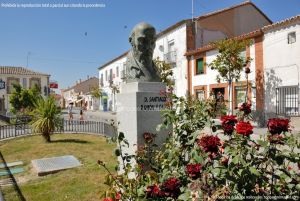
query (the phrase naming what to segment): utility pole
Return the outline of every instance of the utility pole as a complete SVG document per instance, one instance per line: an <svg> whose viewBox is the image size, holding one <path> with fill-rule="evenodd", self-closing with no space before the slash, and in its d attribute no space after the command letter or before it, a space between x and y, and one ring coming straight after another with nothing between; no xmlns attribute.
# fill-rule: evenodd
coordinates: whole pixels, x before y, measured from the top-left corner
<svg viewBox="0 0 300 201"><path fill-rule="evenodd" d="M192 21L194 21L194 0L192 0Z"/></svg>
<svg viewBox="0 0 300 201"><path fill-rule="evenodd" d="M29 57L31 53L30 50L27 54L27 57L26 68L28 68L29 61Z"/></svg>

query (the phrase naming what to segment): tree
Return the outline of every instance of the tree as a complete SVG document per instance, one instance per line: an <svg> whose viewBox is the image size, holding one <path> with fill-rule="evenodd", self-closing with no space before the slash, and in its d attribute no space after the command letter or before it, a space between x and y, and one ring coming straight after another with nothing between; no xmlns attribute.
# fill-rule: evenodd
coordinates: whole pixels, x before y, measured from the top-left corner
<svg viewBox="0 0 300 201"><path fill-rule="evenodd" d="M164 61L159 60L159 58L156 58L154 61L154 62L157 67L160 74L160 77L163 83L167 83L166 84L170 89L170 87L174 87L175 84L172 78L173 75L172 66Z"/></svg>
<svg viewBox="0 0 300 201"><path fill-rule="evenodd" d="M219 82L222 80L228 82L229 96L229 101L230 107L229 105L230 114L232 111L232 107L231 103L232 97L231 93L232 89L232 82L234 79L237 83L239 81L241 74L241 72L246 65L251 62L251 58L246 58L240 54L246 49L247 45L248 47L251 43L251 41L249 40L238 41L234 39L226 39L228 40L223 40L213 43L217 48L219 50L219 54L217 56L215 60L214 59L210 65L209 63L209 67L214 70L217 70L219 74L217 76L217 81Z"/></svg>
<svg viewBox="0 0 300 201"><path fill-rule="evenodd" d="M38 87L39 86L34 86L34 87L30 89L26 89L22 88L20 84L15 84L13 85L14 89L11 96L10 95L9 101L11 105L11 112L15 114L20 113L27 113L33 110L36 102L40 97L41 99L40 91Z"/></svg>
<svg viewBox="0 0 300 201"><path fill-rule="evenodd" d="M46 142L51 142L50 135L52 133L56 130L54 129L60 129L62 125L62 118L60 117L61 111L56 105L55 103L55 99L51 96L46 99L41 98L37 101L35 105L35 109L32 112L33 119L31 122L32 129L34 133L41 133L44 138Z"/></svg>
<svg viewBox="0 0 300 201"><path fill-rule="evenodd" d="M92 97L98 98L102 97L102 89L98 87L94 87L93 89L92 87L91 93Z"/></svg>

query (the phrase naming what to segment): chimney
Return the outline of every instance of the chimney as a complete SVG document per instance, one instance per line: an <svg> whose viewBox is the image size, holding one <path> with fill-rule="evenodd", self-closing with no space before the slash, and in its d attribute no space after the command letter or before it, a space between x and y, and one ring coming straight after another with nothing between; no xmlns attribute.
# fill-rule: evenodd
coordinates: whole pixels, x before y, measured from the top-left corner
<svg viewBox="0 0 300 201"><path fill-rule="evenodd" d="M87 75L87 81L89 79L89 75Z"/></svg>

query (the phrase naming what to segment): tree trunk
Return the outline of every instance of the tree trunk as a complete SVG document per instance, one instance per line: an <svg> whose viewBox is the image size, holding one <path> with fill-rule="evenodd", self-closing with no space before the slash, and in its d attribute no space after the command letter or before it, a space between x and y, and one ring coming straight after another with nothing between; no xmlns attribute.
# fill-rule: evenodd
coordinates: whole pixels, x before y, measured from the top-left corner
<svg viewBox="0 0 300 201"><path fill-rule="evenodd" d="M50 133L45 133L47 132L43 133L42 135L47 143L51 142Z"/></svg>
<svg viewBox="0 0 300 201"><path fill-rule="evenodd" d="M232 82L230 79L228 82L228 89L229 87L228 91L229 93L228 92L229 98L229 115L232 115L232 97L231 93L232 89Z"/></svg>

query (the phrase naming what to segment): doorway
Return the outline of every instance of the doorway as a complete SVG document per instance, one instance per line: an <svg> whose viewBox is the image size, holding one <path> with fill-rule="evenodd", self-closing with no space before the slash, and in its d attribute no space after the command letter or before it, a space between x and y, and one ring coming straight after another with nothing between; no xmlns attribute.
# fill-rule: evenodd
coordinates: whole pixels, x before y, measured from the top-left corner
<svg viewBox="0 0 300 201"><path fill-rule="evenodd" d="M0 114L5 115L5 99L4 98L0 98Z"/></svg>

